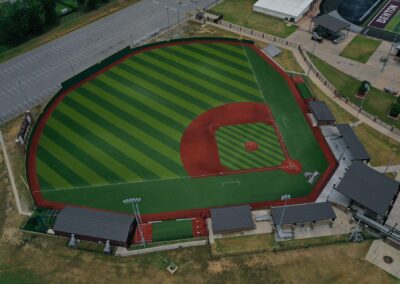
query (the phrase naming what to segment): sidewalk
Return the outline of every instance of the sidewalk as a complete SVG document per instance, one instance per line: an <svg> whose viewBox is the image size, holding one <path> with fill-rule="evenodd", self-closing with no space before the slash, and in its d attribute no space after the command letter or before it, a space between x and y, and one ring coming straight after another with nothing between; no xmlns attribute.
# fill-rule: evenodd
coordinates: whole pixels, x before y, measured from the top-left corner
<svg viewBox="0 0 400 284"><path fill-rule="evenodd" d="M300 44L305 49L310 52L314 50L314 54L336 68L347 74L352 76L359 80L367 80L372 83L372 85L380 89L387 87L389 87L400 90L400 63L396 62L391 58L384 70L384 72L381 71L383 65L380 61L380 58L387 55L391 44L388 42L383 41L370 58L366 64L361 63L338 55L357 34L350 32L346 40L338 45L334 45L329 41L325 40L320 44L316 43L314 48L314 41L311 40L311 35L307 30L299 29L287 38L290 41Z"/></svg>

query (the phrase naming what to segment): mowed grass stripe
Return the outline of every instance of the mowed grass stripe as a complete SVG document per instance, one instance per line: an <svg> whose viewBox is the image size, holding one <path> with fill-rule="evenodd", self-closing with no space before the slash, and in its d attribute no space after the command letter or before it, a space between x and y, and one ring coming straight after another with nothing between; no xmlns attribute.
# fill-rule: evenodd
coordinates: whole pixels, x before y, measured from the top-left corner
<svg viewBox="0 0 400 284"><path fill-rule="evenodd" d="M204 98L214 98L222 102L226 102L239 101L245 100L246 98L234 93L229 92L223 88L212 83L197 76L191 74L193 71L187 72L183 71L181 68L177 68L172 65L170 61L165 62L163 61L167 61L161 56L159 54L149 53L147 58L145 58L147 62L151 62L153 65L158 66L158 69L170 70L172 74L174 74L177 79L186 84L191 86L196 89L200 92L202 92ZM127 62L128 65L132 65L137 68L131 71L144 67L134 62ZM254 97L251 99L254 100Z"/></svg>
<svg viewBox="0 0 400 284"><path fill-rule="evenodd" d="M111 113L107 113L94 105L90 108L73 100L69 97L66 97L63 102L63 107L67 109L72 115L80 120L85 125L92 127L98 131L112 143L115 145L120 145L120 149L124 149L127 155L135 159L137 163L144 167L143 171L152 172L156 177L159 173L163 177L175 177L179 174L173 170L180 168L178 164L174 165L171 160L157 152L142 141L138 139L134 136L117 127L118 123L115 116L111 117ZM96 112L91 110L91 109L96 110ZM100 115L102 112L104 115Z"/></svg>
<svg viewBox="0 0 400 284"><path fill-rule="evenodd" d="M65 180L63 176L58 173L52 166L48 166L46 163L42 162L39 155L37 155L36 162L37 169L36 170L37 172L44 181L45 184L49 184L52 186L48 189L59 187L63 187L65 188L69 187L72 187L72 184ZM45 188L41 187L41 190L46 190L47 189ZM40 179L40 185L42 186L42 182ZM41 174L41 173L45 174L45 176Z"/></svg>
<svg viewBox="0 0 400 284"><path fill-rule="evenodd" d="M76 155L82 163L84 163L99 175L101 176L110 183L117 182L122 182L126 181L115 172L114 169L118 170L120 165L115 165L115 163L111 157L105 155L102 151L98 149L92 144L86 143L80 139L78 141L78 137L76 134L54 119L51 119L45 129L43 133L45 135L55 143L61 147L71 155ZM85 151L81 149L86 147ZM76 142L77 144L73 143L72 141Z"/></svg>
<svg viewBox="0 0 400 284"><path fill-rule="evenodd" d="M268 126L264 124L259 125L247 124L239 124L241 125L236 125L235 129L232 130L237 132L241 131L242 132L248 132L257 137L261 139L265 137L269 138L269 140L274 142L276 145L280 146L280 144L278 138L274 129L273 126Z"/></svg>
<svg viewBox="0 0 400 284"><path fill-rule="evenodd" d="M107 85L111 87L115 90L119 90L124 93L129 94L135 94L130 97L133 97L147 106L165 115L174 120L174 124L178 123L184 128L186 124L185 122L191 121L191 119L157 101L152 98L158 95L148 90L137 85L133 82L117 75L116 76L112 74L111 75L107 74L108 75L101 75L101 81L103 84L103 86ZM101 86L100 81L98 84L99 88Z"/></svg>
<svg viewBox="0 0 400 284"><path fill-rule="evenodd" d="M219 75L219 76L223 76L229 78L234 81L244 85L250 88L258 90L258 86L254 80L254 78L252 75L250 80L243 77L235 74L238 70L234 73L234 72L227 71L223 68L221 64L216 63L206 58L200 59L193 55L198 55L197 54L189 50L181 48L182 49L173 48L165 50L178 57L181 58L181 63L183 60L186 62L193 65L194 64L208 69L213 71L209 74L215 73ZM213 62L216 64L210 64L210 62Z"/></svg>
<svg viewBox="0 0 400 284"><path fill-rule="evenodd" d="M185 100L175 93L172 86L169 86L156 78L151 77L144 72L144 70L136 69L130 69L126 64L122 64L115 68L111 71L107 72L107 75L119 81L131 82L146 89L154 94L151 98L179 113L188 117L192 117L198 113L202 112L203 109L194 104L189 101Z"/></svg>
<svg viewBox="0 0 400 284"><path fill-rule="evenodd" d="M238 49L236 46L228 44L218 44L214 43L212 44L207 44L207 47L211 49L213 49L228 55L232 57L242 61L247 62L247 58L242 49L240 45ZM241 50L242 52L239 51Z"/></svg>
<svg viewBox="0 0 400 284"><path fill-rule="evenodd" d="M225 50L230 50L228 51L241 55L245 54L243 52L242 44L238 45L239 44L226 44L214 43L210 43L209 46L214 46L218 48L223 48ZM247 61L247 56L246 59Z"/></svg>
<svg viewBox="0 0 400 284"><path fill-rule="evenodd" d="M199 91L199 87L203 89L202 85L192 81L188 78L187 73L181 72L180 70L176 70L169 65L158 61L149 57L141 56L142 57L137 57L133 60L127 60L121 68L127 68L127 71L134 72L134 70L139 69L146 72L150 76L157 78L164 83L173 88L173 92L177 93L187 100L194 102L195 104L204 109L208 109L213 106L220 105L225 98L221 96L214 97Z"/></svg>
<svg viewBox="0 0 400 284"><path fill-rule="evenodd" d="M98 168L102 166L107 168L107 170L113 173L106 173L109 178L115 177L115 181L128 182L134 179L143 179L131 169L131 163L125 164L120 161L121 152L117 151L112 147L109 146L107 142L99 138L91 132L87 132L86 129L79 125L76 128L74 122L64 115L56 112L48 122L47 126L49 126L62 137L71 144L75 144L75 147L79 147L90 156L98 161L96 168ZM71 128L67 125L73 126Z"/></svg>
<svg viewBox="0 0 400 284"><path fill-rule="evenodd" d="M129 143L135 145L135 148L141 151L148 156L158 161L162 164L166 158L171 166L176 166L180 168L180 158L178 153L179 149L179 144L174 148L167 145L154 138L152 135L147 133L140 128L140 125L136 125L127 121L119 116L121 113L117 111L113 111L107 108L107 106L102 106L95 101L88 100L85 96L73 96L69 95L66 103L75 109L80 110L84 110L87 117L99 123L104 127L110 129L110 132ZM73 99L74 103L69 102Z"/></svg>
<svg viewBox="0 0 400 284"><path fill-rule="evenodd" d="M197 52L190 49L183 45L174 46L171 50L184 54L189 58L197 60L192 62L196 63L207 64L207 66L211 66L233 75L246 81L251 82L255 79L253 74L250 69L246 72L243 71L229 65L222 61L218 60L210 60L210 58L202 53ZM165 49L168 50L170 49Z"/></svg>
<svg viewBox="0 0 400 284"><path fill-rule="evenodd" d="M184 45L182 47L192 51L193 52L200 54L206 57L210 60L215 60L215 61L223 63L245 73L253 75L252 70L251 70L249 65L237 64L236 60L228 59L219 56L215 54L211 51L211 52L198 47L197 45ZM163 49L168 50L168 47Z"/></svg>
<svg viewBox="0 0 400 284"><path fill-rule="evenodd" d="M40 191L44 191L52 189L56 188L55 187L55 186L49 183L46 178L45 178L40 174L38 173L38 169L37 171L37 175L39 182Z"/></svg>
<svg viewBox="0 0 400 284"><path fill-rule="evenodd" d="M102 81L93 80L90 85L84 86L88 89L103 95L105 92L111 96L110 99L114 102L120 101L128 106L136 106L132 111L141 110L158 121L162 121L166 124L172 129L180 133L185 126L180 120L173 119L167 114L165 110L158 108L153 108L149 101L146 101L144 96L135 90L133 90L124 86L119 88L113 87L109 85ZM124 90L120 91L122 87Z"/></svg>
<svg viewBox="0 0 400 284"><path fill-rule="evenodd" d="M223 139L217 139L217 142L220 148L225 150L221 151L224 152L228 152L232 158L233 158L239 162L245 167L252 167L251 161L250 161L242 156L241 157L241 153L239 152L237 147L234 147L237 145L232 145L230 142L232 141L227 141Z"/></svg>
<svg viewBox="0 0 400 284"><path fill-rule="evenodd" d="M88 181L77 172L79 171L75 167L71 168L72 165L66 165L63 161L59 159L51 153L40 144L37 148L37 155L41 161L49 167L50 167L61 176L70 184L74 186L87 186L91 184Z"/></svg>
<svg viewBox="0 0 400 284"><path fill-rule="evenodd" d="M49 151L52 155L57 157L57 159L62 161L69 165L74 165L72 170L85 180L90 180L91 185L103 184L107 182L103 177L92 170L92 168L81 162L81 157L76 157L72 154L68 152L58 144L53 141L45 135L42 135L40 139L40 145Z"/></svg>
<svg viewBox="0 0 400 284"><path fill-rule="evenodd" d="M232 149L236 151L238 150L237 147L241 147L243 150L246 142L250 141L254 141L259 144L260 148L256 151L251 153L246 153L249 154L245 157L253 161L261 164L265 164L265 158L271 159L270 160L274 163L280 163L272 157L266 155L268 153L261 148L265 148L266 145L261 142L264 142L258 139L254 139L254 136L250 135L245 135L239 136L230 129L226 129L223 132L221 128L221 132L218 133L219 137L224 140L228 142L233 146Z"/></svg>
<svg viewBox="0 0 400 284"><path fill-rule="evenodd" d="M219 158L222 165L227 167L232 170L239 169L243 169L243 165L234 158L230 157L226 151L219 151Z"/></svg>
<svg viewBox="0 0 400 284"><path fill-rule="evenodd" d="M130 133L137 133L138 136L144 139L149 139L154 140L159 143L166 145L172 149L179 149L179 140L171 138L171 137L164 134L160 126L162 123L150 125L146 119L146 117L136 116L137 114L131 110L129 106L124 105L127 107L127 111L121 108L115 106L111 103L115 100L112 98L104 98L93 93L88 90L83 88L80 88L74 92L81 94L76 101L81 102L84 100L89 103L95 104L101 106L105 110L117 115L119 119L123 122L119 127L126 130ZM124 128L123 125L129 126L129 128ZM126 112L128 111L132 113Z"/></svg>
<svg viewBox="0 0 400 284"><path fill-rule="evenodd" d="M154 65L136 56L134 60L128 60L119 66L122 69L127 72L132 72L136 74L139 72L143 74L147 79L146 80L151 83L155 83L164 93L175 96L180 99L177 102L181 101L195 112L200 113L203 111L212 107L212 105L206 96L196 95L192 91L195 87L193 83L173 72L167 71L171 69L168 65L165 69L158 65ZM220 104L220 102L213 98L209 99L215 104ZM182 85L180 89L178 85ZM189 106L194 104L194 107Z"/></svg>
<svg viewBox="0 0 400 284"><path fill-rule="evenodd" d="M193 44L191 46L201 50L207 52L224 59L232 61L239 65L244 67L248 67L247 57L241 57L233 56L224 52L218 50L211 46L207 44Z"/></svg>
<svg viewBox="0 0 400 284"><path fill-rule="evenodd" d="M137 117L140 117L141 121L147 125L161 132L168 137L167 141L171 139L179 143L182 132L175 130L170 124L166 123L166 117L161 115L156 116L150 114L146 111L144 111L137 106L136 105L136 101L132 100L133 102L128 103L127 100L122 99L121 96L117 96L113 95L98 87L93 85L89 85L80 88L79 91L89 92L91 94L88 99L101 101L102 102L108 102L110 107L120 109L125 114L130 116L130 119L127 118L128 122L132 120L136 121ZM161 136L159 140L162 140Z"/></svg>
<svg viewBox="0 0 400 284"><path fill-rule="evenodd" d="M244 133L247 133L247 135L251 135L252 137L262 141L268 142L270 144L274 147L278 147L281 148L281 146L278 141L276 137L272 136L272 134L270 137L268 132L264 131L264 133L261 133L250 128L240 129L236 129L239 127L236 127L231 129L232 133L234 133L238 136L244 135Z"/></svg>
<svg viewBox="0 0 400 284"><path fill-rule="evenodd" d="M169 53L167 50L161 49L154 52L147 54L150 56L158 56L159 60L164 62L175 67L177 70L181 70L198 78L205 82L211 83L215 86L221 88L234 94L239 95L250 100L255 97L259 98L260 94L256 88L251 88L238 82L233 80L229 77L224 76L215 72L211 69L203 68L202 66L196 65L196 69L192 68L193 64L184 60L177 55Z"/></svg>
<svg viewBox="0 0 400 284"><path fill-rule="evenodd" d="M260 143L264 144L263 146L271 150L273 152L269 153L268 151L268 155L272 155L276 158L280 160L286 159L285 158L281 146L277 140L276 136L274 137L270 137L266 135L265 136L266 132L262 133L265 135L262 135L256 131L252 132L252 130L248 129L247 133L257 140ZM237 131L237 129L231 129L232 133L232 134L241 135L241 132L243 132L243 130L240 132Z"/></svg>
<svg viewBox="0 0 400 284"><path fill-rule="evenodd" d="M142 167L142 165L138 163L136 159L131 158L132 154L124 148L126 143L116 142L115 139L110 139L110 133L106 130L100 128L100 126L85 118L76 111L63 104L58 107L58 109L52 114L60 121L61 121L70 128L75 130L79 134L83 136L90 136L89 142L90 141L109 155L113 157L130 170L131 181L136 180L141 180L148 178L157 179L161 177Z"/></svg>

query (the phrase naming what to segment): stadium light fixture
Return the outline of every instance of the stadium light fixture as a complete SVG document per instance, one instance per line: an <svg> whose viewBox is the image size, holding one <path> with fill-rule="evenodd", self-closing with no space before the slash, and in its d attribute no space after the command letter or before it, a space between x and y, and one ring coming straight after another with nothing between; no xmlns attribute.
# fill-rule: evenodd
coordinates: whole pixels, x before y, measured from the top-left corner
<svg viewBox="0 0 400 284"><path fill-rule="evenodd" d="M133 197L131 198L127 198L121 201L125 204L131 204L135 217L137 221L139 231L141 239L142 246L145 247L146 247L146 245L143 232L141 227L142 221L139 209L138 203L140 203L142 199L137 197Z"/></svg>
<svg viewBox="0 0 400 284"><path fill-rule="evenodd" d="M291 197L291 195L289 194L285 194L281 196L281 200L284 201L284 204L282 213L280 222L279 226L279 230L282 231L282 224L285 211L287 203L287 202ZM278 234L279 236L279 233Z"/></svg>

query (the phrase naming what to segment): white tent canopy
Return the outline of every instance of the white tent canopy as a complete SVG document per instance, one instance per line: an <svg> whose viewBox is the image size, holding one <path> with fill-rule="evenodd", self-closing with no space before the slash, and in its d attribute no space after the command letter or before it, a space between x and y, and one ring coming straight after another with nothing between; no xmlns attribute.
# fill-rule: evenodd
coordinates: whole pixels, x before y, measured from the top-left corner
<svg viewBox="0 0 400 284"><path fill-rule="evenodd" d="M302 18L304 14L308 11L313 0L259 0L254 4L253 9L254 11L274 16L280 18L285 19L296 22Z"/></svg>

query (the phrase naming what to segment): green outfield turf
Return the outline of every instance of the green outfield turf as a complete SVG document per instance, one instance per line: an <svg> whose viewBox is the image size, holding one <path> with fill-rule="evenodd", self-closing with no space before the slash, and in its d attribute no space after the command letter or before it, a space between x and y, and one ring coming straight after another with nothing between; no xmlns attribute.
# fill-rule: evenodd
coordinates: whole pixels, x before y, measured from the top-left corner
<svg viewBox="0 0 400 284"><path fill-rule="evenodd" d="M314 98L313 94L310 91L306 84L307 83L298 83L300 84L296 84L296 87L300 93L303 99L309 99Z"/></svg>
<svg viewBox="0 0 400 284"><path fill-rule="evenodd" d="M232 170L237 170L278 166L285 160L285 157L273 126L262 123L255 123L253 124L246 124L227 126L218 129L216 136L218 145L219 155L223 165ZM257 150L251 152L247 150L245 146L246 142L254 142L259 146Z"/></svg>
<svg viewBox="0 0 400 284"><path fill-rule="evenodd" d="M141 213L156 213L273 200L278 200L282 194L289 193L294 197L303 197L311 192L313 185L308 184L302 173L295 175L280 171L255 172L246 174L189 178L182 164L180 154L180 141L185 128L199 115L215 107L234 102L266 102L270 108L291 158L301 161L303 171L317 170L323 173L328 164L285 79L250 47L220 43L193 43L152 49L138 54L113 67L69 93L51 114L43 131L37 148L36 169L43 198L50 201L130 212L131 208L122 204L122 199L134 196L142 198ZM237 159L231 166L239 168L253 166L278 164L282 159L282 151L269 127L265 125L258 129L245 126L237 126L247 133L246 139L253 139L252 133L261 139L262 148L251 157ZM231 131L218 133L219 142L226 141L237 129L225 127ZM236 156L228 147L222 147L223 162L232 161L229 155ZM228 143L242 143L231 139ZM242 144L240 150L244 154Z"/></svg>
<svg viewBox="0 0 400 284"><path fill-rule="evenodd" d="M184 239L191 238L193 237L192 219L188 220L175 220L159 222L152 224L152 241L155 242Z"/></svg>
<svg viewBox="0 0 400 284"><path fill-rule="evenodd" d="M400 33L400 12L398 12L390 21L385 27L385 30L391 31L396 33Z"/></svg>

